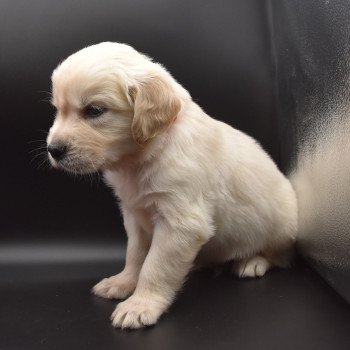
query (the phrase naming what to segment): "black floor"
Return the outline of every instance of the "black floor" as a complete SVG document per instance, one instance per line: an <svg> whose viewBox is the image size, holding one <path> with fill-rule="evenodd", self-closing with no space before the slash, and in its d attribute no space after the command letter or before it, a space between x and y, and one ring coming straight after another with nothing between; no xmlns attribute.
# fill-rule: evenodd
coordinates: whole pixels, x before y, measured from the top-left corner
<svg viewBox="0 0 350 350"><path fill-rule="evenodd" d="M78 263L72 264L53 264L46 266L33 264L25 265L0 265L0 350L8 350L57 349L62 350L79 349L83 350L94 349L102 350L117 349L215 349L270 349L326 350L350 349L350 306L342 299L312 270L300 262L293 268L288 270L273 270L261 279L249 280L239 280L225 272L217 276L212 272L198 272L191 276L170 311L154 327L137 331L122 331L111 326L109 319L117 301L104 300L89 294L90 288L103 277L120 270L122 264L104 263Z"/></svg>

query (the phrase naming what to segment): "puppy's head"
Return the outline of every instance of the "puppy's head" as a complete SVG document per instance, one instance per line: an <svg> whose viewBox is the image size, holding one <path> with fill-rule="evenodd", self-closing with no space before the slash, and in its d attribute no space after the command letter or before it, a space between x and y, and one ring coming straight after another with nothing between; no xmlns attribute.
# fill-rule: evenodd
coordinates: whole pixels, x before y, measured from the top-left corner
<svg viewBox="0 0 350 350"><path fill-rule="evenodd" d="M49 158L52 165L74 173L88 173L107 168L116 164L125 157L141 151L155 137L169 128L180 111L181 103L177 90L179 86L166 70L158 64L154 63L147 57L139 53L127 45L115 43L102 43L84 49L72 55L56 68L52 76L52 90L53 94L52 103L57 110L56 117L47 139Z"/></svg>

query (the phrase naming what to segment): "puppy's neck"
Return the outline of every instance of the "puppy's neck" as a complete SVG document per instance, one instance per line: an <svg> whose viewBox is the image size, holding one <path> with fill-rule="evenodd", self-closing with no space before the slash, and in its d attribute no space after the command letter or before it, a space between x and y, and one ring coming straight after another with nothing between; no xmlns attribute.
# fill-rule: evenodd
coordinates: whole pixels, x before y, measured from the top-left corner
<svg viewBox="0 0 350 350"><path fill-rule="evenodd" d="M126 155L117 161L107 164L104 170L118 172L121 170L132 169L136 169L141 167L146 166L154 162L158 158L161 153L163 148L167 142L167 132L165 132L152 139L149 143L135 152L131 154Z"/></svg>

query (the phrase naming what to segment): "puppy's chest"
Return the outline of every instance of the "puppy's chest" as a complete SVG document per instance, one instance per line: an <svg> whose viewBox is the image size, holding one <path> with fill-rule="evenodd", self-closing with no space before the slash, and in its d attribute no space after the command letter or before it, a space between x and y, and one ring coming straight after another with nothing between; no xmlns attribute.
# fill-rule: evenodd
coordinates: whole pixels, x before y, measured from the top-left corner
<svg viewBox="0 0 350 350"><path fill-rule="evenodd" d="M131 209L142 209L152 206L152 201L151 199L152 195L152 190L148 181L144 179L141 179L134 174L125 172L124 173L110 172L106 172L105 177L107 184L112 187L116 196L120 199L122 206Z"/></svg>

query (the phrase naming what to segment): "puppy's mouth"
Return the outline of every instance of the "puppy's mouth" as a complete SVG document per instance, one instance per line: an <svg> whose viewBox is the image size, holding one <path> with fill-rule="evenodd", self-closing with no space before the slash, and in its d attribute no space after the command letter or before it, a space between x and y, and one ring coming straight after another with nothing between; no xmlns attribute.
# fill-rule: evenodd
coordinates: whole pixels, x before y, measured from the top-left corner
<svg viewBox="0 0 350 350"><path fill-rule="evenodd" d="M94 173L99 171L100 167L101 166L97 166L93 160L87 157L82 157L78 155L67 155L63 158L59 160L54 159L49 153L48 155L51 165L55 168L74 174L89 174Z"/></svg>

